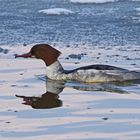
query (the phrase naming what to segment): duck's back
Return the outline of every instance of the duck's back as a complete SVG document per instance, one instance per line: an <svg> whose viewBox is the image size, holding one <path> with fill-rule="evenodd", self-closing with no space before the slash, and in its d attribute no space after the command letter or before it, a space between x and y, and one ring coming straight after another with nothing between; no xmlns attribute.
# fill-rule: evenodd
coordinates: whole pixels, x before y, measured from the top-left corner
<svg viewBox="0 0 140 140"><path fill-rule="evenodd" d="M71 71L67 71L67 73L71 79L78 81L91 83L94 82L101 82L118 81L124 81L129 80L140 79L140 73L134 71L130 71L122 68L114 67L116 66L104 65L88 65L90 66L86 66L75 69Z"/></svg>

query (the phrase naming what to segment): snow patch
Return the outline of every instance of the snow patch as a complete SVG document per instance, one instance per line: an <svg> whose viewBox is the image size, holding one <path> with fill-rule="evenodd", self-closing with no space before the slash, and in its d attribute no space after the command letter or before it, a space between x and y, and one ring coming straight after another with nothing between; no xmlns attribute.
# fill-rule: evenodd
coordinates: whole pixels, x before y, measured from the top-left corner
<svg viewBox="0 0 140 140"><path fill-rule="evenodd" d="M49 15L65 15L74 14L74 12L70 10L62 8L51 8L53 9L49 9L39 10L39 13L43 13Z"/></svg>
<svg viewBox="0 0 140 140"><path fill-rule="evenodd" d="M71 0L71 2L76 3L104 3L111 2L115 2L115 0Z"/></svg>

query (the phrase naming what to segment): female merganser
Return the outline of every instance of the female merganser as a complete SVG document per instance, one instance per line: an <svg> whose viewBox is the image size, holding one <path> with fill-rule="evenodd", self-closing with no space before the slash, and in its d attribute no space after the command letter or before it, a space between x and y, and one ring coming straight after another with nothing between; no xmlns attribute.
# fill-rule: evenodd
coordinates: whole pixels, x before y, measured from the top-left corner
<svg viewBox="0 0 140 140"><path fill-rule="evenodd" d="M60 57L61 52L59 51L47 44L37 44L31 48L30 52L21 55L17 55L14 57L35 58L42 59L45 63L47 67L46 70L46 75L49 79L53 80L72 81L84 82L88 83L101 82L122 81L133 80L140 79L140 73L135 71L130 71L126 69L123 69L118 67L106 65L91 65L82 67L72 70L64 70L62 66L58 60L59 55Z"/></svg>

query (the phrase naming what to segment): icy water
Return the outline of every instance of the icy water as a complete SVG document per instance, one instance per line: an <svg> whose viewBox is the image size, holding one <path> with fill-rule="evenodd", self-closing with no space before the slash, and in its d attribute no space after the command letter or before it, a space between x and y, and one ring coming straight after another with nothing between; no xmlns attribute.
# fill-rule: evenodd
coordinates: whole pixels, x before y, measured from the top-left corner
<svg viewBox="0 0 140 140"><path fill-rule="evenodd" d="M90 65L95 63L112 65L133 70L140 71L140 0L51 0L0 0L0 92L0 140L32 140L36 139L41 140L125 140L140 140L140 81L109 83L99 83L89 84L70 82L65 83L50 81L44 78L45 70L45 66L42 61L34 59L15 59L14 54L21 54L29 51L33 44L40 43L49 43L62 52L60 60L65 69L71 69L86 65Z"/></svg>
<svg viewBox="0 0 140 140"><path fill-rule="evenodd" d="M74 42L87 43L93 45L140 45L140 9L140 4L139 0L112 0L112 2L105 2L105 0L88 0L96 3L81 3L77 3L76 0L30 0L0 0L0 44L28 44L44 42L50 43L55 42L63 42L69 44ZM39 12L40 10L49 9L52 8L62 8L73 11L73 14L64 14L56 15L46 14ZM104 3L97 3L102 2Z"/></svg>

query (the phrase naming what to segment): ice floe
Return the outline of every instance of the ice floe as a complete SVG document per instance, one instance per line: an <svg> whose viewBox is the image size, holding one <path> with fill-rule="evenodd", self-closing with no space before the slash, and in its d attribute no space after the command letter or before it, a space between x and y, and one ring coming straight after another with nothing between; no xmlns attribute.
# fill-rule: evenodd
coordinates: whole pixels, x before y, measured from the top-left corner
<svg viewBox="0 0 140 140"><path fill-rule="evenodd" d="M74 14L74 12L70 10L62 8L50 8L52 9L47 9L39 10L39 13L43 13L49 15L65 15Z"/></svg>
<svg viewBox="0 0 140 140"><path fill-rule="evenodd" d="M115 2L117 0L71 0L71 2L76 3L104 3L111 2Z"/></svg>

